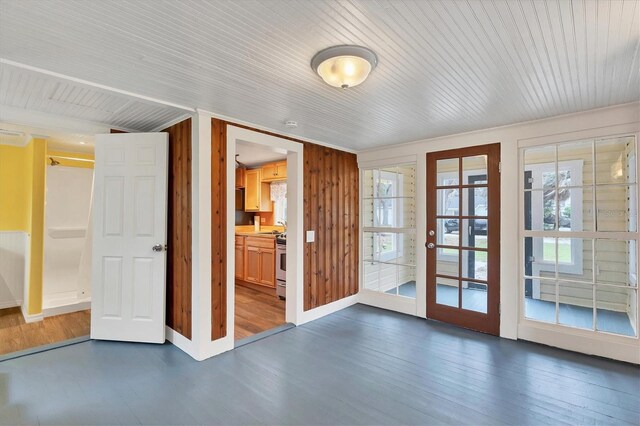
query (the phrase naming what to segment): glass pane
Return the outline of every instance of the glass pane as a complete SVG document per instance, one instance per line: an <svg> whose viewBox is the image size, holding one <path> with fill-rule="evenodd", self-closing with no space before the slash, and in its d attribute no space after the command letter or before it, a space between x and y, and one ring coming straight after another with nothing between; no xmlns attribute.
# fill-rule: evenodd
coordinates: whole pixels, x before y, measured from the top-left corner
<svg viewBox="0 0 640 426"><path fill-rule="evenodd" d="M398 282L398 295L406 297L415 298L416 296L416 267L398 266L398 273L399 277Z"/></svg>
<svg viewBox="0 0 640 426"><path fill-rule="evenodd" d="M447 245L459 246L459 219L436 219L437 225L436 236L437 234L437 240L436 240L438 244Z"/></svg>
<svg viewBox="0 0 640 426"><path fill-rule="evenodd" d="M390 233L376 233L374 259L384 262L396 262L398 257L401 255L399 247L398 234Z"/></svg>
<svg viewBox="0 0 640 426"><path fill-rule="evenodd" d="M363 226L366 227L370 227L374 226L374 199L362 199L361 202L362 206Z"/></svg>
<svg viewBox="0 0 640 426"><path fill-rule="evenodd" d="M550 230L555 230L555 213L556 209L555 196L555 190L546 190L544 191L526 191L524 195L525 199L524 206L524 218L525 230L533 230L537 231Z"/></svg>
<svg viewBox="0 0 640 426"><path fill-rule="evenodd" d="M466 281L462 281L462 308L478 312L487 313L487 293L488 287L484 284Z"/></svg>
<svg viewBox="0 0 640 426"><path fill-rule="evenodd" d="M436 303L453 307L458 307L459 298L458 297L459 285L459 281L440 277L436 277Z"/></svg>
<svg viewBox="0 0 640 426"><path fill-rule="evenodd" d="M596 281L602 283L608 283L623 286L637 286L637 249L635 240L627 240L597 239L595 245L596 255L595 259L596 267Z"/></svg>
<svg viewBox="0 0 640 426"><path fill-rule="evenodd" d="M437 192L437 215L450 216L458 216L459 212L459 189L438 189Z"/></svg>
<svg viewBox="0 0 640 426"><path fill-rule="evenodd" d="M597 215L596 219L597 227L597 231L604 231L635 232L637 229L637 208L636 199L637 189L636 185L609 185L605 186L596 186Z"/></svg>
<svg viewBox="0 0 640 426"><path fill-rule="evenodd" d="M468 247L487 248L488 223L488 219L462 219L462 246Z"/></svg>
<svg viewBox="0 0 640 426"><path fill-rule="evenodd" d="M415 265L416 254L415 252L416 242L416 238L414 234L410 233L399 233L395 235L398 252L395 258L389 261L405 265Z"/></svg>
<svg viewBox="0 0 640 426"><path fill-rule="evenodd" d="M524 309L526 318L547 322L555 323L556 313L555 292L556 288L555 281L532 278L527 278L524 280L525 294Z"/></svg>
<svg viewBox="0 0 640 426"><path fill-rule="evenodd" d="M593 194L592 187L584 187L572 188L562 187L558 189L558 231L594 231L593 218ZM533 212L538 212L541 208L541 203L544 203L544 226L547 230L552 229L556 224L555 201L553 191L548 191L541 196L540 191L536 191L530 196L525 193L525 203L530 202Z"/></svg>
<svg viewBox="0 0 640 426"><path fill-rule="evenodd" d="M560 186L574 186L589 185L593 184L593 175L592 168L593 158L592 154L593 148L593 140L586 140L573 143L566 143L558 145L558 168L561 173L565 173L565 175L559 179Z"/></svg>
<svg viewBox="0 0 640 426"><path fill-rule="evenodd" d="M596 299L597 315L596 330L603 331L630 336L635 336L634 326L637 316L637 290L635 289L606 286L596 286Z"/></svg>
<svg viewBox="0 0 640 426"><path fill-rule="evenodd" d="M487 252L483 251L467 250L462 250L462 278L467 278L487 281L488 271Z"/></svg>
<svg viewBox="0 0 640 426"><path fill-rule="evenodd" d="M378 198L385 197L398 197L398 176L396 167L389 168L378 170L374 170L374 197Z"/></svg>
<svg viewBox="0 0 640 426"><path fill-rule="evenodd" d="M459 275L459 250L455 249L441 248L437 248L436 263L436 274L445 275L456 277Z"/></svg>
<svg viewBox="0 0 640 426"><path fill-rule="evenodd" d="M379 267L379 283L380 287L379 291L391 294L397 294L398 276L398 266L391 264L385 264L381 263Z"/></svg>
<svg viewBox="0 0 640 426"><path fill-rule="evenodd" d="M487 177L487 155L478 155L480 156L464 157L462 159L462 163L464 180L463 184L478 184L483 182L486 183Z"/></svg>
<svg viewBox="0 0 640 426"><path fill-rule="evenodd" d="M397 170L399 178L400 183L398 196L411 198L415 197L416 168L415 165L402 165L404 166L399 166Z"/></svg>
<svg viewBox="0 0 640 426"><path fill-rule="evenodd" d="M561 324L579 328L589 329L593 329L593 285L580 283L560 281L558 285L559 295L559 313L558 322Z"/></svg>
<svg viewBox="0 0 640 426"><path fill-rule="evenodd" d="M595 144L596 164L596 184L611 183L632 183L636 181L635 160L635 137L630 136L596 140Z"/></svg>
<svg viewBox="0 0 640 426"><path fill-rule="evenodd" d="M559 278L568 280L593 282L592 253L592 239L570 238L557 238L558 274Z"/></svg>
<svg viewBox="0 0 640 426"><path fill-rule="evenodd" d="M375 262L365 261L363 263L363 278L364 288L370 290L379 291L379 263Z"/></svg>
<svg viewBox="0 0 640 426"><path fill-rule="evenodd" d="M402 207L403 205L402 200L396 199L374 199L374 227L403 227L404 221L404 216Z"/></svg>
<svg viewBox="0 0 640 426"><path fill-rule="evenodd" d="M529 148L524 151L525 173L525 189L538 189L555 187L555 172L556 150L556 146L547 146L543 147Z"/></svg>
<svg viewBox="0 0 640 426"><path fill-rule="evenodd" d="M479 188L463 188L463 201L462 206L463 211L462 216L488 216L488 187L481 187Z"/></svg>
<svg viewBox="0 0 640 426"><path fill-rule="evenodd" d="M373 170L369 169L368 170L364 170L363 175L363 186L362 184L363 190L363 198L373 198L373 190L374 186L373 177Z"/></svg>
<svg viewBox="0 0 640 426"><path fill-rule="evenodd" d="M450 159L437 160L437 185L440 186L459 185L459 158L454 158Z"/></svg>
<svg viewBox="0 0 640 426"><path fill-rule="evenodd" d="M525 237L524 258L524 272L526 276L540 277L555 278L556 264L556 239L549 237Z"/></svg>

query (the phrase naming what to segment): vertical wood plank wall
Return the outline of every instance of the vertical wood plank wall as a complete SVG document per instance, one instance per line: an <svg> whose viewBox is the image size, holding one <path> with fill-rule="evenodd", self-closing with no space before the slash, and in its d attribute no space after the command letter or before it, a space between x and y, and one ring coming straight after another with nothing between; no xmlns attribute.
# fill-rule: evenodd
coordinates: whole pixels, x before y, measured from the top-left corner
<svg viewBox="0 0 640 426"><path fill-rule="evenodd" d="M359 185L357 155L305 142L304 147L304 230L315 230L315 243L305 243L304 258L304 310L312 309L358 293Z"/></svg>
<svg viewBox="0 0 640 426"><path fill-rule="evenodd" d="M358 293L359 209L359 175L356 155L291 138L212 118L212 335L212 341L226 335L226 242L225 214L226 186L225 166L226 156L226 125L232 125L302 143L304 147L304 230L315 230L315 243L305 244L304 257L304 310L312 309Z"/></svg>
<svg viewBox="0 0 640 426"><path fill-rule="evenodd" d="M227 237L226 232L226 181L226 138L226 123L217 119L212 119L211 144L211 215L212 249L211 253L212 279L211 285L212 323L212 332L211 339L215 340L226 336L226 244Z"/></svg>
<svg viewBox="0 0 640 426"><path fill-rule="evenodd" d="M191 134L192 120L188 119L163 130L169 134L168 220L167 237L168 244L167 261L166 302L166 324L171 328L190 340L192 336L192 147Z"/></svg>

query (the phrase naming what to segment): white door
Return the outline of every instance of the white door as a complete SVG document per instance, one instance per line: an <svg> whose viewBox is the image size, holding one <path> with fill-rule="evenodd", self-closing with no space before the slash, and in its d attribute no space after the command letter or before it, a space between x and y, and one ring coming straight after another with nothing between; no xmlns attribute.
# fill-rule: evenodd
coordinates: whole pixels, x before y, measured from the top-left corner
<svg viewBox="0 0 640 426"><path fill-rule="evenodd" d="M91 315L91 338L96 339L159 343L165 343L165 334L166 224L167 220L168 134L164 133L97 134L95 149L95 170L93 208L92 308Z"/></svg>

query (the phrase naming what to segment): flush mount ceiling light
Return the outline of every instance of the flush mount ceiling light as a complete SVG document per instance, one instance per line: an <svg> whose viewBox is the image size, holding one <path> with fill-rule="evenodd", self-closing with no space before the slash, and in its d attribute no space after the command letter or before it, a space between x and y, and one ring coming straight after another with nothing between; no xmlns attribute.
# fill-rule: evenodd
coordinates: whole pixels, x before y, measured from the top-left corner
<svg viewBox="0 0 640 426"><path fill-rule="evenodd" d="M374 52L367 48L359 46L347 45L329 47L319 52L311 59L311 68L328 84L334 87L343 88L347 88L356 86L360 84L367 78L369 74L377 65L377 57Z"/></svg>

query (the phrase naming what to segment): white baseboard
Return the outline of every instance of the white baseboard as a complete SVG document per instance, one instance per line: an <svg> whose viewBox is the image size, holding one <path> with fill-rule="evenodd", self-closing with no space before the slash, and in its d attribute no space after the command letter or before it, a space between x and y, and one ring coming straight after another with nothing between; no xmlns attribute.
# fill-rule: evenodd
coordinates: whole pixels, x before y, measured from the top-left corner
<svg viewBox="0 0 640 426"><path fill-rule="evenodd" d="M22 300L17 300L15 301L10 301L0 302L0 309L5 309L15 307L21 307L22 303Z"/></svg>
<svg viewBox="0 0 640 426"><path fill-rule="evenodd" d="M417 316L417 306L416 299L378 292L363 290L359 293L359 303L388 310L410 315Z"/></svg>
<svg viewBox="0 0 640 426"><path fill-rule="evenodd" d="M70 313L80 311L87 310L91 308L91 301L82 301L74 303L43 309L43 316L48 317Z"/></svg>
<svg viewBox="0 0 640 426"><path fill-rule="evenodd" d="M31 323L41 321L44 319L42 312L37 314L29 315L26 311L26 309L24 305L20 307L25 321L27 323Z"/></svg>
<svg viewBox="0 0 640 426"><path fill-rule="evenodd" d="M174 345L192 357L192 358L197 359L196 356L197 355L195 346L192 340L187 339L187 338L178 332L172 329L168 326L165 326L165 338Z"/></svg>
<svg viewBox="0 0 640 426"><path fill-rule="evenodd" d="M359 299L359 293L322 306L311 310L302 312L302 314L297 324L295 325L300 325L320 318L343 309L358 303Z"/></svg>
<svg viewBox="0 0 640 426"><path fill-rule="evenodd" d="M617 360L636 364L640 364L640 342L635 338L629 338L605 334L600 334L597 336L589 335L594 332L582 330L555 330L552 325L540 324L533 324L529 322L524 322L519 325L518 330L518 339L530 341L547 345L563 349Z"/></svg>

